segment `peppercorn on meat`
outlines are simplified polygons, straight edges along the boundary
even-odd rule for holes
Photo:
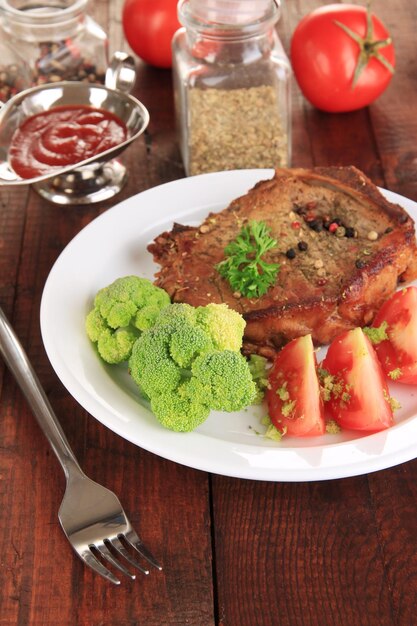
[[[198,228],[175,224],[172,231],[163,233],[148,247],[160,269],[156,276],[156,284],[166,290],[174,302],[185,302],[195,306],[224,302],[242,314],[246,321],[244,351],[272,358],[279,348],[293,338],[311,333],[316,344],[327,344],[341,331],[370,323],[379,307],[397,287],[398,283],[417,278],[417,252],[413,220],[401,206],[388,202],[375,185],[361,172],[353,167],[331,167],[310,169],[277,169],[273,178],[259,183],[246,194],[234,200],[229,207],[216,214],[210,214]],[[275,282],[262,297],[251,298],[235,291],[215,267],[225,259],[225,247],[236,238],[243,226],[252,221],[263,221],[277,244],[265,254],[265,260],[280,265]]]

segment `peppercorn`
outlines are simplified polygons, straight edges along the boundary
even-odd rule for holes
[[[355,229],[351,227],[346,227],[345,232],[345,236],[349,238],[351,238],[355,237]]]
[[[39,55],[35,62],[35,67],[34,84],[42,84],[46,81],[49,82],[56,82],[64,80],[75,80],[92,83],[104,83],[104,70],[100,71],[93,62],[93,61],[83,56],[77,44],[69,38],[57,42],[44,42],[39,45]]]
[[[358,269],[360,269],[364,268],[366,264],[365,263],[363,260],[359,259],[357,259],[355,263],[355,264]]]
[[[30,79],[28,70],[23,65],[19,66],[15,64],[11,64],[7,65],[0,65],[0,102],[5,102],[15,95],[17,92],[30,86]]]
[[[298,249],[301,251],[306,251],[308,248],[308,246],[307,242],[303,241],[299,241],[297,245]]]
[[[294,204],[293,206],[293,210],[296,214],[301,215],[305,214],[306,210],[304,209],[306,208],[301,205]]]
[[[288,259],[294,259],[296,255],[296,250],[295,252],[294,248],[290,248],[286,251],[286,255]]]
[[[308,222],[309,227],[314,231],[317,232],[321,232],[323,229],[323,220],[319,218],[316,218]]]

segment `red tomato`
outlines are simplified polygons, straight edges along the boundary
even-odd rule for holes
[[[163,68],[170,68],[172,64],[172,58],[171,43],[173,35],[180,26],[177,16],[177,0],[125,0],[122,16],[122,23],[125,36],[131,48],[138,56],[151,65]]]
[[[391,426],[393,422],[393,416],[387,383],[380,363],[370,341],[360,327],[340,334],[330,345],[327,354],[320,367],[331,376],[321,375],[327,395],[325,404],[334,420],[343,428],[364,431],[374,432],[385,429]]]
[[[379,327],[385,322],[386,326],[385,331],[388,338],[380,342],[373,344],[383,369],[388,377],[398,382],[409,384],[417,384],[417,288],[412,286],[398,291],[386,301],[377,314],[372,325],[374,327]]]
[[[269,376],[270,387],[266,394],[270,418],[275,427],[281,432],[295,436],[309,436],[322,435],[325,431],[323,404],[320,393],[320,388],[316,370],[317,364],[311,334],[295,339],[282,348],[276,357]]]
[[[334,4],[321,7],[311,12],[300,21],[293,35],[291,45],[291,61],[295,76],[304,95],[315,107],[328,112],[344,112],[359,109],[373,102],[386,88],[390,82],[395,64],[395,53],[386,28],[376,16],[372,15],[369,28],[367,21],[367,11],[365,7],[347,4]],[[366,48],[372,50],[355,83],[355,71],[358,65],[360,53],[360,45],[353,37],[359,36]],[[372,48],[372,44],[387,40],[387,45]],[[341,23],[350,30],[353,36],[347,33],[337,22]],[[386,65],[391,65],[391,71]]]

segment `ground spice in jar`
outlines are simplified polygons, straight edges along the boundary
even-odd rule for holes
[[[189,90],[189,167],[191,175],[213,171],[250,168],[276,167],[288,165],[288,138],[284,130],[278,106],[276,89],[271,86],[256,86],[248,88],[242,88],[226,90],[193,88]]]

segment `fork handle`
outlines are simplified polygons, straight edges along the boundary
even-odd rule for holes
[[[32,366],[16,334],[0,306],[0,351],[8,367],[13,374],[35,415],[40,426],[52,447],[67,477],[74,471],[84,475],[80,466],[70,447],[63,430],[55,414]]]

